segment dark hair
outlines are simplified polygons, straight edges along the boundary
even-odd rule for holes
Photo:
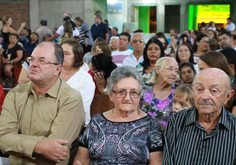
[[[180,61],[181,63],[179,56],[178,51],[181,46],[187,46],[188,50],[189,48],[190,54],[189,63],[194,64],[196,64],[194,62],[194,58],[193,51],[191,45],[190,45],[187,43],[182,43],[184,44],[180,44],[177,48],[176,53],[175,57],[176,55],[176,60],[179,65],[180,65]]]
[[[29,34],[30,36],[31,34],[31,29],[25,27],[22,29],[26,30]]]
[[[54,53],[56,57],[57,61],[55,62],[61,65],[63,65],[64,57],[64,53],[62,48],[59,44],[50,42],[48,43],[52,43],[54,46]]]
[[[67,33],[69,38],[73,38],[73,28],[71,23],[67,21],[63,23],[64,30],[63,28],[64,33],[62,37],[64,37]]]
[[[45,37],[47,36],[51,37],[51,34],[45,34],[43,38],[43,41],[45,41]]]
[[[104,21],[107,26],[109,26],[109,23],[107,19],[104,20]]]
[[[212,21],[210,21],[209,24],[210,28],[214,22]]]
[[[79,41],[73,38],[68,38],[70,39],[65,39],[62,43],[61,45],[66,44],[70,45],[72,48],[72,49],[74,56],[75,60],[73,64],[74,69],[75,68],[78,68],[82,66],[84,62],[83,61],[84,51],[82,46],[79,42]]]
[[[231,74],[227,59],[226,58],[222,53],[214,51],[209,51],[204,53],[200,56],[200,60],[201,60],[206,63],[209,67],[218,68],[224,71],[227,75],[231,77]]]
[[[72,26],[73,29],[76,29],[76,24],[69,18],[71,17],[64,17],[63,20],[64,24],[67,22],[69,22]]]
[[[82,24],[84,22],[83,19],[79,18],[81,17],[77,17],[73,20],[75,20],[81,23]]]
[[[236,66],[236,52],[233,48],[227,47],[228,48],[224,48],[219,52],[221,53],[225,56],[229,64],[234,64],[235,68]]]
[[[236,35],[233,35],[233,40],[236,40]]]
[[[108,76],[109,78],[111,73],[115,68],[117,68],[116,64],[112,62],[111,58],[108,55],[101,53],[102,54],[94,55],[91,60],[92,64],[97,70],[102,71],[104,72],[104,76],[107,81]]]
[[[209,46],[211,50],[215,50],[219,49],[219,47],[217,39],[213,38],[212,38],[208,41],[210,41],[210,45]]]
[[[130,34],[126,32],[124,32],[120,33],[120,36],[123,35],[128,37],[128,41],[130,42],[131,35]]]
[[[134,33],[143,33],[143,31],[144,30],[138,29],[133,32]]]
[[[199,34],[200,33],[196,30],[193,30],[194,35],[198,36]]]
[[[96,17],[101,19],[102,21],[102,17],[100,12],[98,10],[97,13],[96,11],[94,15],[96,15]]]
[[[231,17],[230,17],[226,19],[230,20],[228,21],[232,21]]]
[[[178,33],[178,29],[176,28],[172,28],[169,30],[174,30],[175,33]]]
[[[188,62],[184,62],[180,64],[179,67],[179,69],[180,73],[182,68],[187,66],[191,68],[194,72],[196,75],[196,71],[193,64]],[[180,77],[181,79],[181,76]]]
[[[38,33],[34,32],[32,32],[31,35],[34,34],[37,36],[38,39],[39,37]]]
[[[152,37],[159,39],[157,38],[162,38],[166,41],[165,42],[164,50],[167,49],[168,43],[168,41],[163,32],[159,32],[155,34],[156,35]]]
[[[208,30],[207,29],[207,33],[209,31],[212,31],[214,35],[214,38],[212,38],[218,40],[217,37],[216,32],[211,29],[210,29]]]
[[[153,43],[157,44],[160,48],[161,52],[160,54],[160,58],[163,57],[164,57],[164,48],[161,42],[162,41],[160,41],[156,38],[151,38],[151,40],[150,38],[145,46],[143,53],[143,57],[144,59],[142,63],[141,63],[145,70],[146,68],[147,70],[148,66],[150,66],[149,60],[147,55],[147,51],[150,44]]]
[[[47,26],[47,20],[45,19],[41,19],[40,24],[43,26]]]
[[[17,39],[18,41],[19,37],[19,34],[15,33],[11,33],[10,32],[9,37],[11,36],[15,36]]]
[[[187,44],[191,45],[191,43],[189,39],[187,34],[183,33],[185,34],[181,34],[180,36],[180,40],[181,38],[182,43],[189,43]],[[187,40],[185,40],[186,37]]]
[[[192,48],[193,48],[193,52],[196,52],[197,50],[197,46],[196,42],[198,42],[204,37],[208,37],[208,36],[204,34],[199,34],[201,35],[198,35],[194,41],[194,44]]]
[[[219,36],[220,36],[224,34],[226,34],[230,39],[232,36],[232,34],[230,32],[224,31],[220,33]]]
[[[116,27],[112,28],[115,29],[118,33],[118,28]]]

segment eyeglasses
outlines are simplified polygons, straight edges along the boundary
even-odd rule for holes
[[[168,69],[167,70],[171,72],[176,72],[174,73],[179,74],[181,72],[178,70],[174,70],[174,69],[171,65],[170,67],[164,66],[158,66],[161,67]]]
[[[127,93],[129,93],[129,96],[132,98],[138,98],[140,95],[140,91],[139,93],[135,91],[132,91],[128,92],[124,90],[116,91],[112,90],[112,92],[116,94],[117,97],[124,98],[126,97]]]
[[[223,39],[225,41],[229,39],[228,37],[224,37],[221,39],[219,39],[219,41],[220,43]]]
[[[138,43],[136,42],[143,43],[144,43],[144,40],[133,40],[132,43]]]
[[[56,65],[60,65],[60,64],[47,61],[45,58],[46,57],[41,57],[37,59],[31,56],[32,57],[29,57],[25,60],[30,64],[32,64],[35,59],[37,62],[37,64],[43,65],[50,64]]]
[[[185,75],[186,73],[191,74],[192,72],[192,70],[187,70],[187,72],[180,72],[181,75]]]
[[[210,42],[205,40],[201,41],[205,44],[206,42],[206,44],[210,44]]]

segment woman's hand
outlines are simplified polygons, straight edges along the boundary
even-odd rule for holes
[[[21,25],[21,27],[25,27],[26,23],[27,22],[22,22]]]
[[[104,77],[103,73],[99,73],[99,72],[95,74],[94,77],[95,80],[98,88],[101,94],[103,91],[104,91],[106,83],[106,81]]]
[[[3,63],[11,63],[11,61],[5,58],[3,58]]]

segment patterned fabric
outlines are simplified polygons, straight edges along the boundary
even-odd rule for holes
[[[143,65],[142,67],[142,63],[139,63],[136,67],[136,68],[143,78],[144,84],[144,89],[146,89],[146,88],[154,85],[151,83],[151,79],[153,78],[155,72],[153,71],[149,73],[145,73],[147,72],[145,71]]]
[[[158,118],[160,123],[162,132],[164,133],[167,125],[167,122],[169,118],[172,114],[172,102],[174,90],[174,87],[171,92],[167,99],[164,99],[162,100],[158,98],[156,98],[153,90],[153,86],[151,86],[146,89],[141,98],[140,105],[141,110],[154,117]]]
[[[144,165],[148,164],[149,160],[149,152],[162,151],[163,149],[163,137],[160,128],[160,126],[156,118],[154,118],[148,115],[140,119],[134,121],[128,122],[114,122],[110,121],[103,116],[103,114],[97,114],[92,117],[89,125],[82,136],[80,140],[80,146],[88,148],[91,161],[90,165],[120,164],[124,165],[127,164]]]

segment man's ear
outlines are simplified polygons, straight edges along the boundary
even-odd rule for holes
[[[231,64],[229,65],[230,69],[234,69],[235,68],[234,64]]]
[[[62,69],[62,65],[56,65],[56,71],[54,73],[55,76],[60,74],[60,73]]]
[[[229,90],[226,96],[226,100],[224,104],[226,104],[230,99],[230,98],[234,96],[234,90]]]

